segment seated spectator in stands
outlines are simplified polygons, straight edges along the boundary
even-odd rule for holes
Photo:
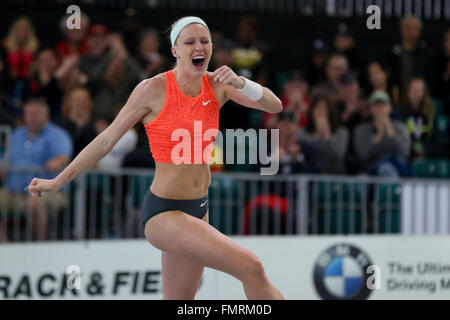
[[[406,124],[411,140],[411,145],[410,160],[412,161],[426,157],[436,153],[436,147],[438,147],[434,142],[435,111],[433,103],[428,91],[427,85],[422,77],[416,77],[411,79],[406,96],[401,106],[402,110],[406,117]]]
[[[73,155],[72,159],[76,157],[98,134],[95,129],[94,119],[92,117],[93,104],[91,95],[88,89],[79,87],[70,91],[65,95],[62,106],[62,117],[57,120],[56,123],[67,131],[71,136],[74,147]]]
[[[165,72],[168,68],[168,57],[160,53],[160,43],[158,31],[154,29],[147,29],[142,32],[139,43],[139,60],[141,71],[139,76],[140,80],[150,78],[159,73]]]
[[[93,94],[94,102],[94,114],[95,118],[112,119],[117,112],[116,108],[123,105],[126,101],[134,85],[136,85],[139,79],[139,64],[129,55],[119,34],[113,34],[109,35],[106,26],[99,24],[90,26],[88,39],[91,52],[80,59],[80,69],[87,77],[87,84]]]
[[[367,101],[361,98],[360,87],[356,74],[350,72],[341,76],[338,87],[338,94],[339,100],[337,104],[337,108],[340,123],[349,129],[349,132],[352,133],[355,126],[369,117],[367,110]]]
[[[7,36],[4,41],[4,45],[7,53],[6,58],[9,69],[12,75],[13,79],[25,79],[29,76],[31,64],[34,58],[34,55],[38,49],[39,42],[35,34],[35,31],[31,21],[28,17],[23,16],[15,20],[11,26]]]
[[[33,177],[52,179],[68,164],[72,154],[72,143],[69,135],[65,130],[49,122],[49,107],[41,100],[29,100],[24,106],[24,117],[25,125],[16,129],[13,133],[11,144],[11,162],[13,167],[41,167],[45,172],[10,173],[7,179],[7,188],[0,191],[0,208],[5,208],[9,211],[18,210],[29,215],[32,222],[32,231],[35,239],[49,239],[48,225],[50,213],[56,213],[68,203],[64,191],[43,193],[41,197],[35,198],[29,197],[24,189],[28,186]],[[2,203],[5,198],[7,203]]]
[[[261,40],[259,36],[260,23],[257,17],[252,15],[248,15],[241,18],[238,23],[236,31],[236,45],[233,51],[233,64],[237,69],[237,74],[246,77],[259,83],[264,86],[268,84],[269,79],[268,70],[268,66],[270,51],[269,45]]]
[[[320,39],[316,39],[313,43],[313,47],[311,55],[308,62],[307,70],[307,74],[306,76],[308,84],[312,87],[322,83],[326,80],[326,68],[329,55],[329,49],[328,44],[324,40]]]
[[[29,81],[27,81],[24,91],[24,100],[27,100],[31,97],[41,97],[45,99],[50,108],[50,115],[51,119],[54,119],[60,115],[60,111],[63,92],[59,85],[59,80],[56,76],[58,65],[58,61],[54,52],[51,48],[43,48],[38,52],[36,62],[37,62],[35,70],[31,74]]]
[[[322,173],[337,174],[342,174],[346,172],[345,165],[345,156],[348,149],[349,141],[349,135],[348,130],[344,127],[340,126],[337,113],[329,98],[323,94],[317,94],[312,97],[311,106],[308,113],[309,122],[305,129],[300,130],[299,134],[300,140],[311,144],[317,151],[318,156]]]
[[[224,37],[220,31],[212,31],[212,41],[214,49],[212,55],[209,70],[213,71],[224,65],[229,66],[231,68],[235,68],[233,64],[234,63],[233,59],[233,51],[234,45],[232,41]]]
[[[4,48],[6,52],[6,64],[13,82],[10,94],[5,101],[5,108],[14,116],[21,116],[23,100],[22,102],[24,81],[30,76],[30,70],[36,51],[38,50],[39,42],[35,34],[35,31],[31,21],[28,17],[23,16],[14,20],[4,41]]]
[[[118,20],[118,26],[117,32],[121,34],[126,48],[129,53],[135,57],[139,56],[138,50],[141,31],[146,28],[142,24],[148,22],[138,17],[141,12],[132,6],[125,6],[122,10],[121,16]]]
[[[212,72],[225,64],[238,74],[238,69],[234,64],[235,61],[233,55],[234,46],[233,42],[225,37],[221,31],[213,30],[211,34],[214,49],[212,55],[210,64],[208,70]],[[244,108],[233,101],[228,101],[226,107],[221,109],[221,116],[220,127],[221,129],[230,128],[244,128],[254,127],[254,125],[250,123],[250,114],[254,114],[248,108]]]
[[[338,88],[340,79],[342,75],[348,73],[349,69],[349,64],[347,59],[344,55],[340,54],[334,54],[329,57],[326,69],[326,73],[327,79],[321,84],[312,89],[312,95],[315,95],[317,93],[324,94],[328,95],[334,104],[338,99]]]
[[[362,64],[361,59],[357,58],[360,56],[356,51],[356,39],[353,31],[350,26],[344,23],[339,23],[337,27],[337,31],[335,35],[333,43],[334,45],[334,52],[344,55],[346,57],[349,64],[349,69],[350,69],[358,74],[360,73],[360,69]]]
[[[269,71],[271,58],[271,50],[269,44],[261,40],[259,33],[261,24],[259,18],[254,15],[245,15],[239,19],[236,30],[235,45],[232,51],[233,63],[233,69],[237,75],[242,76],[255,81],[264,86],[270,86],[270,76],[271,72]],[[258,128],[262,128],[262,113],[256,110],[248,108],[237,107],[223,109],[229,114],[236,109],[234,119],[241,120],[239,124],[235,122],[237,127],[245,128],[249,127]],[[236,103],[231,103],[231,105],[236,105]]]
[[[392,91],[391,86],[389,82],[389,72],[386,66],[381,62],[376,60],[372,60],[367,66],[367,85],[368,83],[367,91],[368,97],[375,91],[384,91],[388,93]]]
[[[438,95],[442,100],[445,109],[445,113],[450,116],[450,28],[445,31],[443,42],[443,51],[439,59],[438,67],[437,69],[439,73],[438,80]]]
[[[99,169],[111,171],[118,171],[122,165],[124,159],[127,154],[131,152],[136,148],[138,140],[138,135],[134,128],[130,128],[121,138],[114,146],[112,150],[104,157],[98,162],[97,166]],[[100,120],[96,121],[96,130],[99,135],[103,131],[111,124],[112,118],[110,121]]]
[[[89,52],[89,48],[88,43],[86,38],[89,25],[89,18],[85,12],[81,12],[80,19],[80,28],[69,29],[67,26],[67,15],[63,15],[60,21],[60,28],[61,32],[65,38],[57,43],[55,47],[55,51],[57,58],[61,61],[66,57],[74,55],[81,56]]]
[[[370,122],[358,125],[355,129],[353,138],[355,154],[359,164],[361,171],[374,175],[381,176],[405,176],[410,174],[410,170],[407,162],[410,151],[410,136],[406,127],[403,123],[395,120],[391,120],[390,115],[392,111],[391,99],[387,93],[382,91],[375,91],[369,99],[372,118]]]
[[[308,83],[304,80],[301,71],[295,70],[288,75],[288,80],[284,85],[282,94],[280,98],[281,101],[285,110],[291,110],[295,113],[300,128],[304,128],[308,121],[307,115],[310,102],[308,95]],[[277,120],[277,115],[266,113],[263,114],[263,126],[268,129],[274,128],[274,126]]]
[[[299,133],[298,120],[295,114],[292,110],[283,110],[281,113],[277,114],[275,129],[279,129],[279,173],[282,174],[309,173],[315,173],[319,172],[317,155],[314,148],[307,142],[301,142],[298,137]]]
[[[435,68],[431,50],[425,42],[421,41],[422,29],[422,21],[417,17],[413,16],[409,16],[402,19],[400,26],[401,36],[401,43],[395,45],[392,50],[390,57],[390,68],[394,89],[394,97],[393,95],[394,106],[400,102],[401,97],[405,95],[409,83],[412,77],[417,76],[421,76],[426,79],[427,83],[433,92],[435,79]]]
[[[55,73],[55,77],[58,79],[58,83],[64,94],[78,87],[86,85],[88,80],[86,74],[82,73],[79,67],[80,56],[76,55],[64,57],[60,65]]]

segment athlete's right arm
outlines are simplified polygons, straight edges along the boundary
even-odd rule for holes
[[[126,103],[112,123],[80,152],[76,158],[54,179],[50,180],[34,178],[28,187],[28,191],[34,196],[39,196],[41,191],[56,191],[73,180],[81,174],[92,167],[101,159],[110,152],[119,139],[139,121],[152,110],[150,101],[158,94],[158,83],[153,79],[146,79],[137,85],[131,94]]]

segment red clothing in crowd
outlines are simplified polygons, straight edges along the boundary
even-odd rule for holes
[[[76,48],[76,50],[74,50],[72,45],[71,44],[68,40],[63,40],[58,43],[55,47],[55,52],[59,60],[70,55],[76,53],[81,56],[89,52],[89,47],[86,39],[82,39]]]
[[[8,65],[14,78],[19,78],[24,79],[28,78],[30,71],[30,66],[33,60],[34,55],[30,52],[21,50],[16,51],[8,52],[6,57]]]

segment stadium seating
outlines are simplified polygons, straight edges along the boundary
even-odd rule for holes
[[[450,161],[443,159],[422,159],[414,162],[412,166],[413,176],[421,178],[450,178]]]

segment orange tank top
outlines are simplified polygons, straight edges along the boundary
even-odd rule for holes
[[[184,95],[177,85],[173,70],[165,72],[166,86],[166,96],[164,106],[153,121],[144,125],[149,142],[151,152],[156,162],[183,164],[197,164],[210,163],[212,147],[212,143],[217,135],[219,127],[219,120],[220,106],[205,74],[202,79],[202,89],[200,94],[196,97],[191,97]]]

